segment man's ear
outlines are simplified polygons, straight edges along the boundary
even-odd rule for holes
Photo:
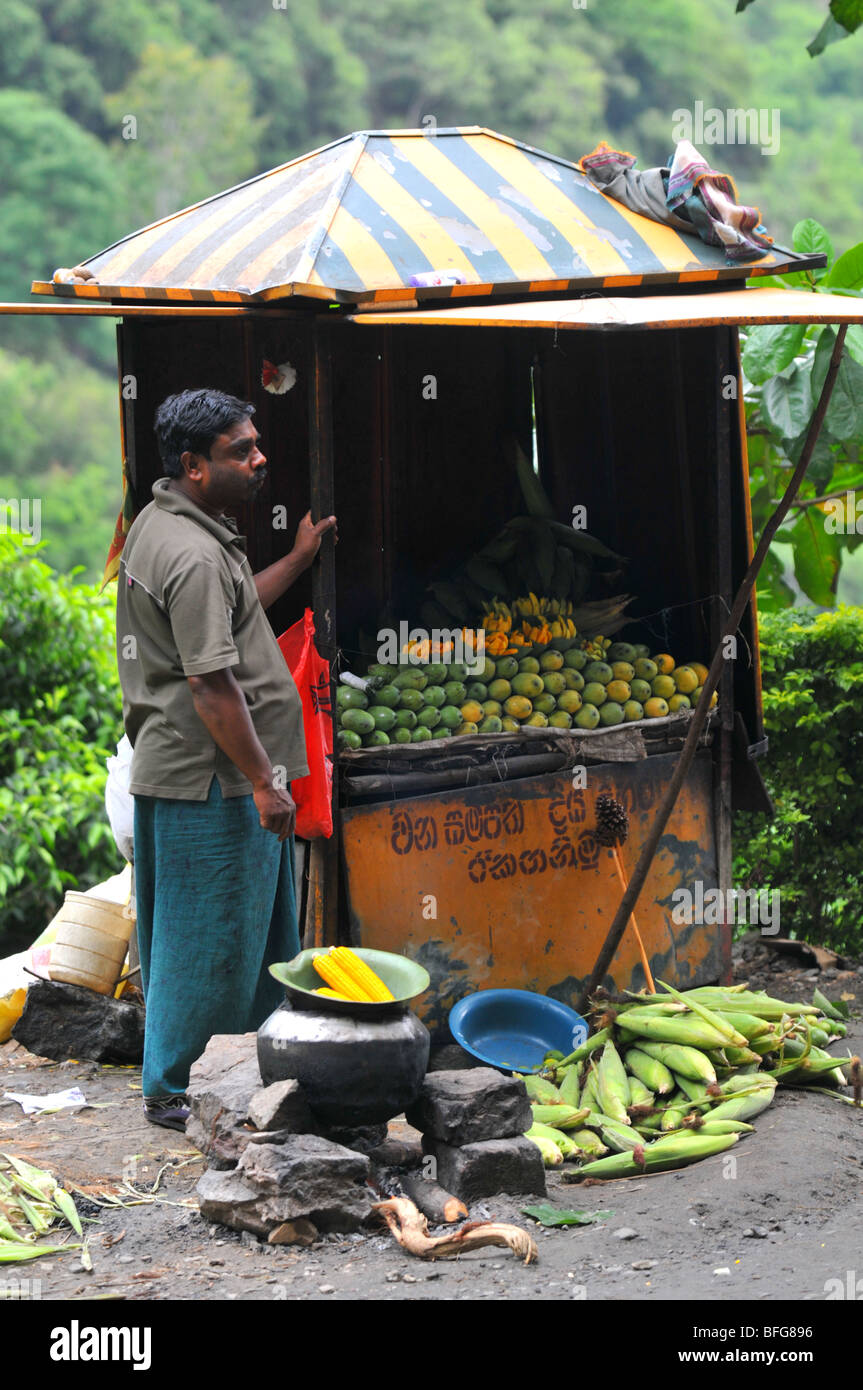
[[[202,477],[198,455],[190,451],[186,451],[181,454],[180,459],[181,466],[186,476],[195,481],[200,481]]]

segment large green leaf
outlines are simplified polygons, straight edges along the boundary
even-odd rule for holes
[[[762,410],[768,424],[781,438],[794,439],[806,428],[812,411],[812,400],[810,388],[810,370],[795,366],[793,370],[772,378],[765,383],[762,395]]]
[[[863,23],[863,0],[830,0],[830,11],[833,18],[851,34]]]
[[[591,1224],[595,1222],[608,1219],[614,1215],[614,1211],[589,1211],[558,1208],[547,1202],[521,1208],[522,1213],[543,1225],[549,1227]]]
[[[838,287],[850,289],[863,289],[863,242],[859,242],[839,256],[824,279],[823,284],[824,288]]]
[[[757,603],[760,611],[772,611],[776,609],[790,607],[796,598],[794,591],[784,579],[784,568],[780,558],[772,547],[768,552],[756,582]]]
[[[863,364],[863,326],[852,324],[847,327],[845,343],[846,349],[850,356],[859,363]]]
[[[804,593],[816,604],[823,607],[832,607],[835,602],[835,590],[840,564],[838,537],[825,531],[825,519],[823,513],[815,507],[806,507],[792,529],[794,553],[794,570],[797,581]]]
[[[801,254],[824,254],[827,258],[827,267],[813,272],[816,278],[820,279],[826,274],[834,259],[834,250],[830,237],[826,230],[816,219],[808,218],[797,223],[793,229],[792,240],[793,249]]]
[[[849,32],[830,15],[825,21],[813,40],[807,46],[807,50],[812,57],[818,56],[831,44],[849,37]]]
[[[845,441],[854,439],[863,432],[863,365],[846,350],[842,356],[825,419],[825,427],[835,439]],[[811,383],[813,402],[817,401],[823,386],[836,338],[835,329],[826,328],[821,332],[815,351],[811,372]]]
[[[758,325],[748,333],[742,355],[743,368],[748,380],[759,386],[786,368],[800,351],[803,341],[805,328],[804,324]]]

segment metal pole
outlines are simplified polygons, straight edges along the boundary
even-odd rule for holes
[[[803,480],[821,429],[839,367],[846,333],[846,325],[840,324],[820,398],[810,423],[802,453],[784,495],[765,527],[756,550],[738,590],[729,616],[714,654],[704,686],[675,769],[635,869],[590,976],[581,993],[577,1006],[579,1012],[583,1012],[592,993],[605,977],[642,889],[663,833],[691,763],[708,714],[711,698],[725,669],[725,639],[735,634],[744,614],[750,595],[773,538],[789,509]]]
[[[335,513],[333,452],[332,354],[330,330],[318,321],[313,321],[310,353],[311,367],[309,387],[310,500],[313,522]],[[304,938],[305,947],[337,944],[338,938],[339,856],[338,777],[337,749],[334,745],[333,762],[333,835],[328,839],[319,838],[311,841],[309,859],[309,883]],[[323,538],[319,554],[312,567],[312,594],[317,646],[323,657],[332,665],[337,653],[335,555],[332,534]]]

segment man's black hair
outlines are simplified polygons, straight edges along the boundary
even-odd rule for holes
[[[187,451],[209,458],[213,441],[233,426],[254,414],[256,407],[251,403],[214,389],[188,390],[166,398],[157,409],[154,426],[165,475],[176,478],[184,475],[180,456]]]

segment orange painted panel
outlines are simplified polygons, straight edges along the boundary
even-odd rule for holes
[[[611,852],[599,846],[593,836],[595,798],[603,791],[615,795],[629,811],[629,836],[621,851],[625,869],[631,873],[677,756],[671,753],[639,761],[588,768],[585,789],[573,787],[571,774],[555,774],[343,810],[342,822],[348,896],[354,943],[410,955],[428,968],[433,984],[416,1011],[440,1035],[452,1004],[469,992],[484,988],[520,988],[544,993],[572,1005],[593,965],[621,898]],[[654,975],[684,986],[719,978],[721,972],[720,927],[672,923],[672,891],[701,879],[706,889],[718,886],[712,806],[713,767],[709,752],[697,755],[660,845],[635,913]],[[636,944],[628,930],[614,959],[609,987],[643,988],[644,980]]]

